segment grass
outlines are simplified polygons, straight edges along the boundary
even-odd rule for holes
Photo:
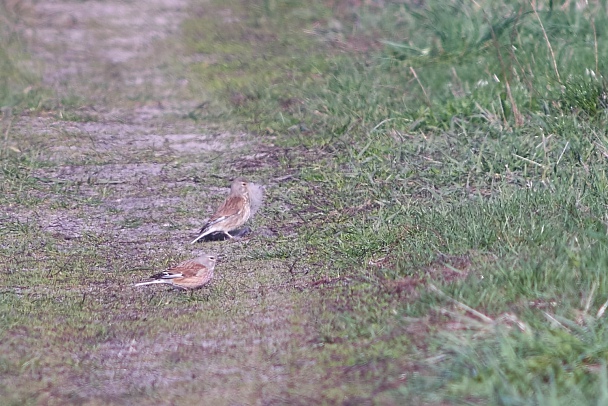
[[[44,156],[45,145],[79,143],[78,135],[37,133],[3,146],[0,203],[12,211],[0,217],[0,265],[5,276],[0,297],[0,390],[7,403],[196,403],[203,396],[208,403],[399,404],[501,404],[516,405],[605,404],[608,397],[606,326],[608,243],[606,228],[607,153],[605,68],[606,4],[532,9],[529,3],[460,2],[388,3],[261,1],[195,2],[181,28],[190,93],[209,95],[198,108],[184,114],[185,120],[252,132],[259,144],[255,160],[225,153],[207,164],[202,157],[119,150],[56,162]],[[214,244],[221,255],[220,275],[208,289],[191,296],[160,289],[134,293],[128,284],[186,257],[181,243],[193,216],[203,216],[216,199],[215,188],[201,201],[201,180],[209,187],[225,187],[224,180],[208,174],[244,173],[269,181],[267,205],[253,224],[267,236],[253,238],[245,244]],[[61,167],[99,165],[98,179],[55,181]],[[132,165],[163,165],[160,174],[131,178]],[[66,107],[64,120],[89,122]],[[19,106],[19,87],[9,97]],[[102,172],[108,163],[115,165],[113,172]]]
[[[28,108],[32,109],[40,107],[45,90],[39,85],[39,80],[26,66],[27,57],[24,51],[24,43],[16,28],[19,12],[19,7],[16,3],[11,5],[7,4],[0,5],[0,70],[2,74],[0,78],[0,105],[5,113],[12,108],[19,110]]]
[[[606,116],[603,35],[605,3],[583,9],[548,7],[533,10],[527,3],[427,2],[421,5],[388,4],[381,8],[318,3],[304,7],[288,2],[273,2],[246,12],[238,0],[228,4],[240,22],[229,24],[196,18],[186,22],[186,37],[195,39],[190,52],[213,52],[216,62],[193,66],[193,77],[214,83],[224,109],[217,117],[239,117],[246,128],[283,145],[316,154],[315,162],[298,162],[304,198],[301,214],[306,220],[288,251],[305,254],[311,264],[327,264],[317,271],[326,279],[350,281],[328,302],[342,303],[337,313],[330,307],[320,328],[324,339],[342,348],[339,363],[345,368],[354,353],[368,374],[359,378],[367,397],[386,391],[390,399],[508,404],[602,403],[606,398],[605,318],[596,312],[606,300],[605,139]],[[390,340],[430,320],[435,324],[425,333],[397,344]],[[393,379],[378,391],[375,385],[397,371],[422,370],[414,379]],[[254,42],[235,58],[230,45],[244,38],[268,38],[273,40]],[[222,39],[200,38],[188,31],[212,32],[222,23]],[[372,336],[376,342],[389,342],[394,354],[368,344]],[[480,320],[454,303],[469,306],[487,317]],[[372,367],[378,360],[396,367],[392,372]],[[345,396],[358,396],[343,387]]]

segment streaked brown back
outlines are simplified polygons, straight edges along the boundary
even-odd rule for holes
[[[167,270],[170,272],[175,273],[181,273],[185,278],[192,277],[196,276],[199,272],[207,271],[208,267],[198,262],[197,259],[192,259],[183,262],[176,266]]]
[[[209,220],[209,224],[221,217],[225,217],[232,216],[238,214],[240,210],[242,210],[246,203],[246,199],[242,196],[229,196],[222,204],[214,214]]]

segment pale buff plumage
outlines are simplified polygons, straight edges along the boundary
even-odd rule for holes
[[[191,242],[193,244],[208,235],[218,232],[225,234],[229,239],[234,237],[228,232],[236,230],[243,226],[260,207],[263,201],[263,189],[258,185],[248,182],[240,177],[232,181],[230,193],[226,199],[202,228],[198,237]]]
[[[143,282],[135,284],[134,286],[141,286],[155,284],[169,284],[177,288],[187,290],[191,290],[199,288],[205,285],[211,281],[213,277],[216,260],[216,256],[212,255],[202,255],[202,256],[182,262],[176,266],[168,269],[169,270],[150,276],[154,281]]]
[[[247,187],[249,197],[250,201],[250,218],[254,216],[257,211],[259,210],[263,203],[264,195],[264,190],[261,186],[251,182],[248,182]]]

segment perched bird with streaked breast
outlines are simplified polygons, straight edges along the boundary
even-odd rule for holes
[[[152,281],[138,283],[133,286],[140,286],[156,284],[169,284],[174,287],[185,290],[192,290],[200,288],[208,283],[212,280],[214,273],[214,269],[217,258],[213,255],[203,255],[196,258],[184,261],[174,267],[168,269],[168,270],[151,276]]]
[[[263,190],[259,185],[249,182],[242,178],[237,178],[232,182],[230,193],[226,199],[202,228],[198,237],[191,242],[193,244],[205,237],[214,233],[222,233],[231,239],[235,238],[229,233],[238,229],[246,223],[261,206],[263,201]]]

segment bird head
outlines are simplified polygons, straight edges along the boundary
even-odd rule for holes
[[[217,260],[217,256],[216,255],[208,254],[204,254],[195,259],[198,263],[208,268],[209,269],[213,269],[215,265]]]
[[[237,178],[235,179],[234,179],[231,185],[231,194],[233,194],[245,196],[248,194],[248,184],[249,184],[245,179],[241,178]]]

